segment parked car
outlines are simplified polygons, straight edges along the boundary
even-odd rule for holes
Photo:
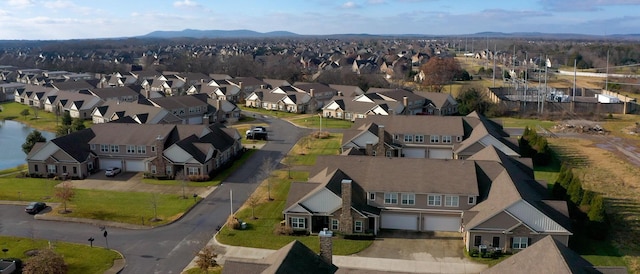
[[[257,127],[252,127],[252,128],[246,131],[246,138],[248,139],[267,140],[267,130],[265,127],[261,126],[255,126]]]
[[[105,176],[110,177],[114,176],[120,173],[121,171],[121,169],[117,167],[111,167],[113,168],[108,168],[105,172]]]
[[[43,202],[30,202],[25,208],[25,212],[29,213],[30,214],[36,214],[43,210],[47,207],[45,203]]]

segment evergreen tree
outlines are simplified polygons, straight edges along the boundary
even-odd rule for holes
[[[38,130],[34,130],[26,137],[26,141],[22,145],[22,149],[25,154],[28,154],[36,143],[39,142],[45,142],[47,141],[45,137]]]
[[[73,132],[81,130],[86,128],[84,124],[83,120],[82,120],[78,118],[77,119],[73,119],[71,126],[71,128]]]
[[[584,190],[583,196],[580,205],[583,206],[590,205],[595,195],[596,194],[592,191],[588,190]]]
[[[64,111],[62,117],[62,125],[70,126],[72,123],[72,118],[69,112],[68,111]]]
[[[589,219],[591,222],[595,222],[604,223],[605,221],[604,199],[601,195],[598,194],[593,197],[589,211],[587,215]]]
[[[583,196],[583,190],[582,188],[580,179],[577,177],[573,177],[567,190],[567,193],[570,199],[574,204],[579,205]]]

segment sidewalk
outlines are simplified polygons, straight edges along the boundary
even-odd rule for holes
[[[410,273],[479,273],[487,268],[487,265],[468,262],[449,262],[445,261],[439,262],[431,262],[412,260],[391,259],[381,258],[333,255],[333,264],[340,268],[349,269],[369,270]],[[217,242],[215,234],[206,246],[213,246],[218,255],[216,261],[223,266],[226,258],[261,259],[275,252],[275,250],[225,245]],[[183,269],[183,273],[189,269],[198,267],[195,262],[197,257]]]

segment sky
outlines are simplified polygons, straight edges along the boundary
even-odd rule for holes
[[[397,34],[462,35],[488,31],[509,33],[516,32],[571,33],[602,35],[640,33],[640,0],[378,0],[214,0],[109,0],[105,1],[85,0],[0,0],[0,40],[13,39],[40,40],[129,37],[143,35],[156,30],[173,31],[188,29],[211,30],[229,30],[246,29],[260,32],[285,31],[308,35],[341,34]]]

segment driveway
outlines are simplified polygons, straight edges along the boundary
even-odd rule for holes
[[[74,187],[80,189],[92,189],[125,192],[139,192],[183,195],[183,189],[181,185],[159,185],[142,183],[143,173],[124,172],[112,177],[106,177],[103,171],[96,173],[83,180],[72,180],[71,182]],[[201,197],[205,197],[217,187],[195,187],[185,186],[184,191],[189,197],[194,194],[197,194]]]
[[[464,245],[461,233],[453,232],[423,232],[401,231],[382,231],[369,248],[354,255],[355,256],[410,260],[414,260],[436,262],[468,262],[469,260],[464,257],[463,251]]]

